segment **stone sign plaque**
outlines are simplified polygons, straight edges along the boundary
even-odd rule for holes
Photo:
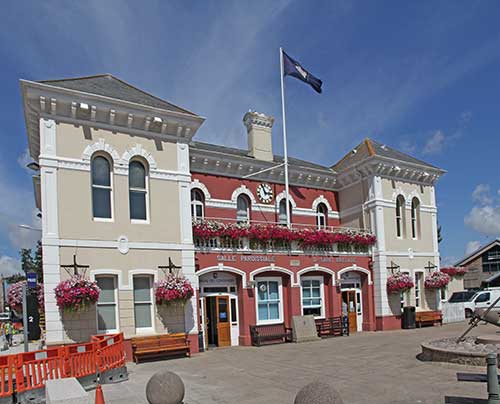
[[[303,316],[293,316],[292,319],[293,337],[293,341],[299,343],[303,342],[314,341],[320,339],[317,334],[317,328],[316,330],[315,320],[313,315],[307,315]]]

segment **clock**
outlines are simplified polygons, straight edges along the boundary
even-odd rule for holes
[[[271,186],[267,183],[262,183],[258,185],[257,190],[257,194],[261,202],[265,203],[269,203],[272,202],[273,198],[273,191]]]

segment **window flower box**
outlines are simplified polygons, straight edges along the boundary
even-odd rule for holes
[[[451,277],[460,277],[464,276],[467,272],[467,269],[463,267],[444,267],[440,269],[440,271],[450,276]]]
[[[387,279],[387,289],[388,293],[394,293],[394,294],[398,293],[405,292],[414,287],[414,282],[412,278],[411,278],[409,274],[405,273],[398,272],[398,273],[391,275]]]

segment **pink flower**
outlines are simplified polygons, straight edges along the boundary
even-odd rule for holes
[[[100,289],[98,288],[97,283],[86,279],[80,275],[76,275],[64,281],[60,282],[54,290],[58,307],[66,311],[78,311],[82,309],[86,309],[89,305],[97,302],[100,294]]]
[[[157,304],[169,303],[178,301],[182,303],[190,299],[195,294],[190,282],[186,279],[169,273],[166,278],[155,285],[155,295]]]
[[[397,272],[396,274],[392,275],[387,278],[387,291],[390,293],[399,293],[410,289],[414,287],[414,283],[412,278],[406,273]]]

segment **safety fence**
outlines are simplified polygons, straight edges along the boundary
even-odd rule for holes
[[[94,384],[105,372],[115,372],[123,368],[126,376],[125,360],[124,339],[122,332],[117,334],[101,335],[92,336],[90,343],[73,344],[60,347],[9,355],[0,356],[0,402],[10,402],[9,398],[16,394],[19,401],[24,402],[19,396],[32,395],[37,390],[42,390],[45,386],[45,382],[49,380],[70,377],[74,377],[80,380],[94,380]],[[125,380],[122,369],[121,380]]]

